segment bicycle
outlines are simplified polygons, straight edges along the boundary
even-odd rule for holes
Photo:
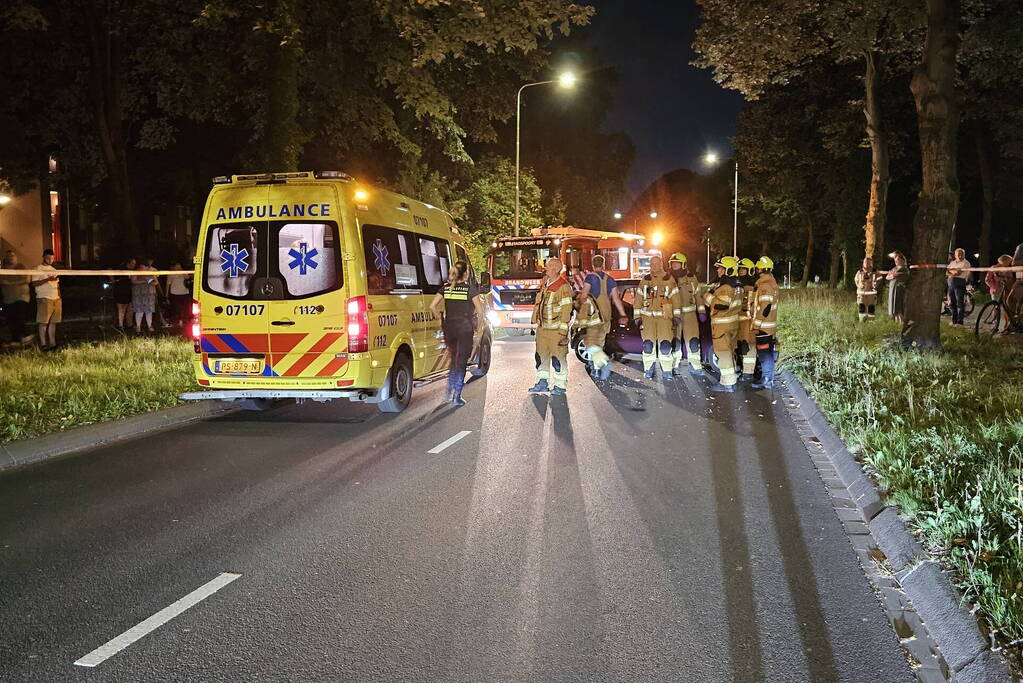
[[[999,298],[987,302],[981,309],[975,322],[975,336],[979,337],[981,334],[996,335],[1000,333],[1023,333],[1023,302],[1015,306],[1015,310],[1011,309]]]

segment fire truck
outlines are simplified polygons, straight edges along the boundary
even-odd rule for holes
[[[657,249],[646,249],[644,236],[634,234],[584,229],[572,225],[533,229],[529,235],[500,238],[493,243],[487,258],[491,287],[488,316],[493,327],[516,328],[532,328],[531,317],[535,299],[544,275],[544,265],[549,258],[559,257],[570,276],[579,270],[592,270],[592,257],[599,254],[605,257],[605,271],[617,280],[637,279],[649,271],[650,257],[661,252]]]

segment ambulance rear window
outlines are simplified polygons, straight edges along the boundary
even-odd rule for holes
[[[276,267],[285,283],[285,291],[289,298],[302,298],[332,291],[340,287],[342,283],[337,225],[333,223],[286,223],[276,222],[271,224],[271,234],[276,240],[277,260]]]
[[[214,293],[234,298],[248,298],[263,258],[262,244],[265,240],[265,222],[257,223],[239,223],[211,226],[208,231],[204,272],[205,288]]]

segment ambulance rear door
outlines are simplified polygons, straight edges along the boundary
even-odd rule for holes
[[[258,289],[259,282],[265,277],[267,258],[266,250],[267,222],[264,214],[267,200],[267,188],[258,186],[226,186],[215,190],[208,212],[204,243],[198,246],[201,259],[202,279],[197,288],[202,328],[199,342],[204,371],[211,376],[238,379],[253,378],[272,375],[268,362],[267,308]]]
[[[271,374],[287,378],[323,380],[342,377],[349,371],[346,323],[346,284],[342,258],[342,211],[334,184],[324,182],[269,185],[268,203],[269,211],[267,227],[268,261],[265,276],[258,285],[267,305],[266,326],[269,339]]]

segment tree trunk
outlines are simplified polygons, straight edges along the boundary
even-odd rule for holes
[[[837,287],[839,278],[840,254],[840,248],[837,242],[832,239],[829,249],[829,287],[833,289]]]
[[[841,251],[841,276],[842,288],[846,289],[848,285],[848,258],[847,250],[843,248]]]
[[[120,258],[136,251],[141,243],[134,207],[121,105],[121,91],[119,67],[119,49],[120,39],[103,23],[102,18],[94,12],[88,14],[87,27],[90,51],[90,76],[91,96],[99,142],[109,181],[112,220]]]
[[[926,0],[927,31],[922,61],[914,71],[910,86],[916,105],[921,153],[922,183],[914,226],[912,262],[919,264],[945,263],[949,241],[958,210],[959,192],[956,162],[956,140],[959,115],[955,82],[959,16],[958,0]],[[945,271],[937,269],[916,270],[909,281],[906,297],[906,325],[903,331],[903,343],[925,347],[940,346],[940,302],[945,282]]]
[[[814,250],[814,227],[812,219],[807,219],[807,246],[803,273],[800,285],[802,287],[806,287],[809,280]]]
[[[865,225],[865,257],[875,258],[875,252],[883,249],[887,210],[887,201],[890,178],[890,154],[888,137],[883,124],[882,113],[879,100],[881,77],[879,72],[882,67],[881,58],[876,52],[868,51],[865,56],[866,67],[864,80],[865,92],[864,114],[866,119],[866,130],[871,149],[872,163],[869,201]]]
[[[982,189],[982,215],[978,249],[980,266],[988,266],[992,264],[991,253],[991,234],[994,204],[994,165],[989,134],[985,125],[980,123],[977,130],[976,139],[979,172]]]

